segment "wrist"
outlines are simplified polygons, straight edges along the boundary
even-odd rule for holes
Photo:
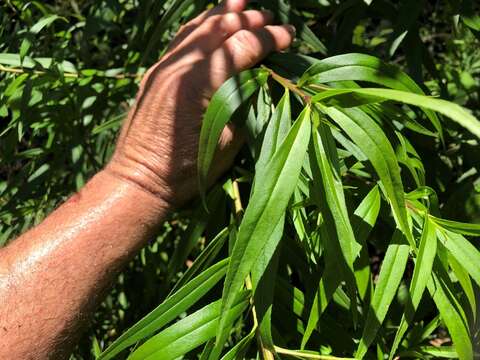
[[[157,174],[156,167],[150,167],[146,164],[135,159],[124,156],[119,156],[115,155],[112,159],[105,167],[102,171],[119,181],[129,184],[132,188],[142,192],[152,198],[152,200],[164,209],[170,210],[174,209],[171,192],[167,183]]]
[[[153,185],[143,177],[141,173],[129,172],[125,172],[123,168],[114,163],[109,163],[104,169],[95,175],[95,180],[99,181],[103,183],[108,183],[110,188],[114,187],[117,191],[122,193],[130,202],[134,206],[138,206],[143,211],[147,211],[151,214],[152,218],[160,222],[173,210],[172,204],[168,201],[165,193]]]

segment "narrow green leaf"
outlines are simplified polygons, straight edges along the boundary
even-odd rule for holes
[[[418,18],[422,13],[424,6],[423,0],[405,0],[400,3],[397,15],[395,20],[395,24],[393,28],[393,32],[390,36],[390,44],[389,55],[393,56],[405,38],[410,35],[416,31],[415,27]]]
[[[41,30],[47,27],[53,23],[54,21],[61,20],[68,22],[66,18],[58,16],[59,15],[53,14],[52,15],[48,15],[42,18],[31,27],[30,32],[30,33],[34,34],[38,34]]]
[[[273,52],[267,57],[266,62],[271,69],[283,76],[295,81],[311,66],[318,61],[316,58],[300,54],[295,53],[281,52]]]
[[[288,133],[291,125],[290,95],[288,89],[285,89],[285,93],[278,103],[267,127],[264,136],[260,153],[255,166],[257,172],[263,170],[268,162],[272,157]]]
[[[176,275],[178,270],[184,265],[185,261],[192,250],[198,242],[204,231],[210,219],[203,204],[199,204],[195,209],[190,219],[190,222],[186,230],[184,235],[180,240],[170,258],[167,271],[167,283]],[[218,210],[220,204],[223,198],[223,191],[221,187],[218,186],[213,188],[207,196],[206,202],[209,209]]]
[[[207,185],[207,180],[210,168],[221,133],[227,123],[235,111],[265,82],[268,76],[268,72],[258,69],[245,71],[236,76],[231,78],[222,85],[213,96],[205,113],[200,134],[198,156],[198,179],[201,196],[204,197]]]
[[[443,228],[448,230],[453,233],[474,236],[480,236],[480,224],[466,223],[459,222],[455,221],[447,220],[435,217],[432,217],[433,221],[437,224]]]
[[[296,185],[307,149],[310,132],[310,108],[307,107],[300,115],[272,159],[268,162],[265,168],[265,173],[270,175],[263,178],[263,182],[256,184],[243,218],[234,247],[229,268],[224,285],[223,296],[222,313],[226,313],[232,305],[235,295],[239,290],[259,255],[263,250],[275,228],[272,223],[277,225],[284,213]],[[217,337],[220,337],[224,329],[226,320],[222,316]]]
[[[347,268],[343,272],[346,277],[348,293],[352,303],[353,319],[356,323],[356,293],[354,277],[354,261],[361,248],[355,237],[350,221],[341,179],[339,161],[335,142],[329,127],[325,124],[321,122],[318,112],[313,112],[313,120],[317,130],[312,132],[312,136],[310,152],[310,162],[314,176],[318,178],[322,183],[322,194],[325,198],[328,205],[329,216],[334,225],[336,233],[336,239],[341,250],[339,255],[343,256]]]
[[[51,165],[48,163],[44,163],[39,167],[28,177],[27,182],[30,183],[36,181],[37,181],[50,170]]]
[[[467,271],[474,281],[480,286],[480,251],[463,236],[444,229],[440,229],[439,239],[448,250]]]
[[[373,294],[373,286],[370,268],[370,258],[368,252],[367,238],[370,232],[377,220],[381,204],[381,198],[378,186],[374,186],[362,201],[354,212],[354,217],[352,222],[353,230],[356,235],[357,241],[361,244],[361,248],[359,256],[354,264],[355,268],[355,276],[360,298],[365,301]]]
[[[320,60],[310,67],[302,76],[299,82],[300,86],[312,84],[318,84],[343,81],[356,81],[369,82],[385,86],[393,89],[412,92],[421,95],[425,95],[424,91],[417,85],[413,79],[396,66],[388,64],[373,56],[359,53],[350,53],[331,57]],[[442,137],[442,128],[436,114],[430,110],[426,109],[425,112],[437,131]]]
[[[318,52],[324,55],[327,53],[327,49],[323,43],[307,25],[303,19],[292,12],[292,10],[289,4],[283,0],[260,0],[259,3],[276,14],[275,15],[281,23],[286,23],[294,25],[297,31],[297,36],[301,39],[313,49],[313,51]]]
[[[408,324],[412,322],[415,313],[421,300],[425,289],[430,278],[436,253],[437,244],[436,229],[435,224],[427,217],[425,220],[419,247],[418,254],[415,261],[415,266],[409,290],[410,298],[407,304],[394,340],[390,353],[389,359],[393,359],[394,356],[408,327]]]
[[[344,195],[343,186],[340,175],[338,154],[336,148],[333,137],[328,126],[323,123],[321,123],[317,112],[313,112],[314,123],[318,126],[317,131],[312,132],[312,151],[315,155],[316,162],[318,165],[324,185],[327,203],[334,219],[337,235],[344,258],[349,268],[353,273],[353,265],[355,258],[361,247],[356,241],[350,221]]]
[[[440,261],[436,260],[434,266],[434,271],[427,285],[430,293],[451,336],[460,360],[466,360],[473,359],[473,352],[470,333],[467,326],[464,321],[465,315],[462,310],[451,289],[451,284],[447,273],[442,268]]]
[[[225,313],[221,313],[221,300],[216,301],[208,305],[177,322],[168,328],[151,338],[134,351],[129,358],[131,360],[175,359],[185,354],[214,337],[219,322],[220,314],[225,318],[227,324],[233,323],[242,313],[247,307],[249,303],[249,291],[244,291],[238,294],[230,309]]]
[[[30,30],[23,39],[20,46],[19,53],[20,59],[23,60],[29,51],[34,40],[34,35],[39,33],[43,29],[47,27],[55,21],[60,19],[66,21],[66,19],[57,15],[53,14],[54,15],[48,15],[42,18],[36,23],[32,26]]]
[[[416,339],[417,343],[420,343],[425,340],[429,338],[434,331],[441,325],[441,320],[440,315],[438,315],[434,318],[423,328],[421,333],[419,334],[418,339]]]
[[[148,59],[151,53],[158,44],[162,37],[171,25],[179,21],[181,17],[185,11],[195,0],[177,0],[169,3],[169,6],[164,13],[159,21],[157,22],[150,38],[145,49],[143,51],[142,58],[140,62],[141,64],[145,64]]]
[[[396,66],[387,64],[374,56],[357,53],[351,53],[326,58],[317,62],[308,69],[302,76],[299,82],[300,86],[340,81],[364,81],[379,84],[394,89],[414,92],[420,94],[424,94],[421,88],[406,74],[401,69]]]
[[[338,274],[341,274],[341,270],[336,264],[336,260],[327,262],[325,270],[320,280],[318,288],[316,292],[307,323],[302,339],[301,345],[301,349],[304,349],[307,343],[316,327],[321,316],[325,310],[335,292],[340,285],[343,277]]]
[[[312,102],[324,101],[331,97],[334,97],[345,94],[352,93],[362,96],[366,96],[371,99],[391,100],[432,110],[442,114],[448,117],[471,132],[473,134],[480,138],[480,122],[466,109],[457,104],[448,101],[408,92],[388,89],[372,88],[365,88],[361,89],[337,89],[329,90],[319,93],[312,98]]]
[[[473,317],[473,321],[475,322],[477,317],[477,303],[475,291],[472,282],[471,278],[467,270],[463,267],[452,253],[448,252],[448,262],[454,274],[461,286],[466,296],[471,308],[471,312]]]
[[[370,345],[374,340],[381,325],[393,300],[403,276],[407,262],[410,248],[404,241],[404,237],[400,231],[396,230],[388,247],[383,261],[378,280],[366,320],[362,335],[355,357],[361,359],[364,357]]]
[[[319,286],[316,292],[301,345],[301,349],[304,349],[320,318],[338,287],[342,280],[338,263],[331,251],[328,247],[325,255],[326,261],[326,266],[319,283]],[[366,239],[371,229],[375,223],[380,209],[380,194],[377,186],[375,186],[362,201],[354,212],[355,216],[352,224],[357,240],[361,243],[365,244],[360,253],[367,252],[366,246]],[[363,278],[364,284],[358,286],[362,299],[368,288],[371,281],[369,260],[368,253],[365,253],[363,258],[358,259],[359,263],[357,272],[357,285]],[[362,259],[365,263],[361,262]],[[331,240],[327,238],[327,241]]]
[[[3,95],[7,98],[12,96],[21,85],[28,79],[30,75],[28,74],[22,74],[20,75],[15,77],[9,84],[3,92]]]
[[[39,64],[44,68],[49,68],[55,61],[51,58],[31,58],[26,55],[22,62],[19,54],[9,53],[0,53],[0,64],[5,65],[16,67],[21,67],[30,69],[34,68]],[[75,66],[71,62],[63,61],[58,64],[59,68],[65,72],[77,73],[77,71]]]
[[[244,358],[244,354],[248,348],[248,347],[255,336],[255,331],[251,331],[249,334],[240,341],[229,351],[220,359],[223,360],[235,360],[242,359]]]
[[[406,209],[403,186],[400,174],[400,169],[393,149],[385,134],[376,122],[366,114],[359,109],[344,109],[328,108],[322,107],[322,110],[340,126],[368,158],[375,169],[380,179],[387,198],[390,203],[394,216],[399,228],[404,234],[411,245],[414,246],[414,242],[409,225],[408,217]]]
[[[221,230],[209,243],[206,247],[195,260],[192,265],[188,268],[180,279],[176,282],[169,295],[169,296],[175,292],[187,282],[201,272],[212,263],[220,251],[229,235],[231,231],[231,227],[229,227]]]
[[[222,279],[226,272],[228,263],[228,259],[224,259],[203,272],[198,276],[183,286],[175,293],[169,297],[161,304],[124,333],[111,345],[103,352],[99,359],[104,360],[111,359],[117,355],[121,351],[140,340],[150,336],[168,323],[173,320],[193,305],[199,300],[214,286]]]
[[[27,34],[27,35],[22,41],[19,50],[19,55],[21,60],[23,60],[29,51],[31,47],[32,43],[32,39],[31,38],[32,36]]]
[[[92,135],[96,135],[108,130],[112,129],[119,128],[122,121],[126,116],[128,114],[124,113],[121,113],[121,114],[114,116],[106,121],[100,124],[96,125],[95,126],[92,130]]]
[[[408,351],[404,351],[399,354],[399,358],[412,358],[429,359],[433,358],[434,359],[441,358],[456,359],[460,359],[455,349],[455,347],[451,346],[443,346],[439,347],[433,346],[422,346]]]
[[[474,2],[471,0],[462,0],[461,3],[460,1],[461,5],[460,13],[463,23],[475,31],[480,32],[480,14],[474,10]]]
[[[251,271],[251,275],[254,293],[254,302],[258,323],[258,331],[262,342],[262,346],[274,351],[274,344],[271,331],[271,315],[274,296],[275,282],[277,274],[279,255],[279,250],[278,245],[283,235],[285,217],[283,216],[275,228],[263,251],[261,253]]]

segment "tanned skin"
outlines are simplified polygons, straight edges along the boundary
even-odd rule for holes
[[[103,170],[96,174],[79,193],[75,194],[41,223],[0,250],[0,359],[63,359],[68,357],[83,327],[121,269],[153,236],[157,228],[171,211],[181,206],[196,195],[196,157],[202,116],[212,94],[227,78],[258,63],[270,52],[282,50],[290,46],[295,30],[289,25],[271,26],[272,16],[266,12],[245,10],[247,0],[228,0],[218,6],[202,14],[182,27],[163,58],[148,71],[143,79],[134,105],[122,128],[113,157]],[[223,131],[213,171],[212,181],[229,167],[242,142],[242,138],[232,126]]]

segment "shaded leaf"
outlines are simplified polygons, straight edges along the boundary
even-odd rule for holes
[[[215,151],[222,131],[234,112],[266,81],[269,73],[264,70],[247,70],[238,75],[227,80],[217,91],[213,96],[205,113],[200,134],[198,156],[198,178],[200,193],[203,198],[206,190],[208,174],[213,160]]]

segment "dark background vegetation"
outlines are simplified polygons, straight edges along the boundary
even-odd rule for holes
[[[180,25],[212,4],[211,0],[186,1],[175,11],[166,13],[173,1],[135,0],[74,0],[42,1],[2,0],[0,11],[0,246],[40,221],[56,206],[81,187],[109,159],[119,126],[136,93],[140,76],[160,55]],[[372,54],[400,66],[433,94],[468,107],[480,119],[480,33],[473,23],[465,24],[458,15],[480,13],[477,1],[409,1],[373,0],[369,6],[364,0],[291,0],[287,15],[308,24],[326,47],[314,49],[298,39],[291,50],[320,57],[350,52]],[[171,262],[175,246],[184,236],[193,210],[186,209],[164,224],[158,235],[127,267],[98,311],[71,359],[89,359],[163,299],[186,265]],[[427,184],[437,191],[444,218],[480,222],[480,179],[479,170],[480,148],[475,139],[448,123],[445,146],[412,133],[410,139],[420,153],[426,168]],[[279,8],[276,0],[260,2],[272,8]],[[202,237],[189,258],[194,259],[202,243]],[[215,233],[217,224],[208,224],[206,232]],[[378,256],[371,259],[374,269],[379,260]]]

